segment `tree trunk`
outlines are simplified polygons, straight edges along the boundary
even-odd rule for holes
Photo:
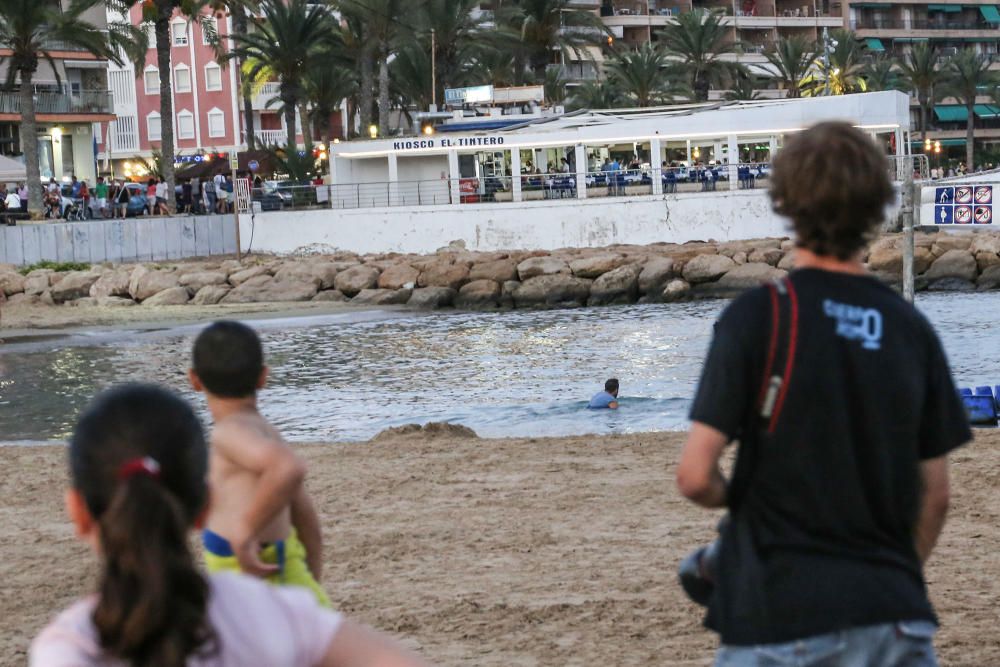
[[[296,135],[296,114],[297,102],[295,99],[282,97],[282,101],[284,106],[283,110],[285,119],[286,131],[286,149],[289,154],[297,150]]]
[[[974,96],[973,101],[967,104],[967,112],[968,116],[967,120],[966,137],[966,172],[971,173],[975,172],[974,165]]]
[[[26,175],[29,197],[28,207],[30,211],[42,212],[42,184],[39,169],[38,139],[32,85],[32,72],[26,72],[22,71],[20,85],[20,106],[21,120],[20,137],[22,149],[25,157]]]
[[[389,134],[389,75],[388,54],[386,49],[382,51],[379,65],[378,88],[378,109],[380,136],[385,136]]]
[[[303,140],[306,148],[312,147],[313,142],[311,120],[307,108],[307,103],[303,102],[298,107],[298,112],[302,129]]]
[[[246,131],[246,142],[248,151],[252,151],[256,148],[255,125],[253,114],[252,94],[250,88],[246,85],[241,92]],[[245,36],[248,32],[248,20],[244,8],[238,5],[233,7],[232,16],[233,34]],[[236,59],[234,64],[237,68],[241,68],[242,60]],[[238,136],[235,143],[240,143]]]
[[[360,89],[359,100],[360,132],[361,136],[367,136],[372,120],[371,116],[375,86],[373,55],[372,50],[366,46],[361,55]]]
[[[171,88],[172,84],[170,19],[172,14],[172,5],[159,6],[159,13],[154,25],[156,38],[157,64],[159,71],[161,139],[161,157],[160,166],[162,179],[166,182],[168,207],[172,210],[176,210],[176,195],[174,187],[174,160],[175,156],[174,139],[174,124]]]
[[[921,140],[926,139],[927,123],[927,114],[928,100],[926,96],[918,96],[918,101],[920,117],[919,119],[920,125],[920,136]]]

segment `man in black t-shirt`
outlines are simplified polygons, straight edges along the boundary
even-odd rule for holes
[[[937,624],[921,571],[943,527],[949,496],[946,454],[972,438],[964,411],[955,391],[943,350],[931,326],[918,311],[864,270],[862,250],[893,196],[886,157],[867,135],[843,123],[823,123],[794,136],[774,159],[771,193],[775,211],[791,219],[796,237],[796,269],[780,286],[752,289],[734,301],[720,317],[690,416],[693,424],[676,473],[680,492],[707,508],[729,507],[730,520],[723,524],[717,562],[701,571],[714,579],[706,625],[722,636],[716,665],[821,664],[825,667],[917,667],[937,665],[931,640]],[[734,439],[740,442],[732,480],[727,484],[718,465],[725,446]]]

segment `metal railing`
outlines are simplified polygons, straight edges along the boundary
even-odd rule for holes
[[[889,170],[890,178],[895,181],[900,182],[905,181],[908,175],[912,173],[914,180],[925,180],[930,178],[930,172],[928,156],[925,154],[916,154],[908,156],[889,156],[890,166]]]
[[[855,30],[974,30],[998,32],[998,27],[982,21],[931,21],[919,19],[907,20],[890,19],[876,20],[867,19],[851,21],[851,28]]]
[[[35,112],[41,114],[70,113],[68,114],[85,113],[110,114],[113,108],[112,96],[110,91],[94,90],[96,91],[84,91],[74,94],[67,94],[59,92],[34,92]],[[0,91],[0,113],[16,114],[21,112],[20,91]]]
[[[287,142],[287,132],[282,129],[280,130],[255,130],[254,135],[259,142],[267,146],[277,145],[278,146],[284,146]]]

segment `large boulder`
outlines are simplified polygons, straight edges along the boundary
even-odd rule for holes
[[[970,231],[952,234],[950,233],[939,233],[936,237],[931,248],[932,252],[937,258],[952,250],[969,250],[973,241],[974,233]]]
[[[730,258],[721,255],[709,254],[695,256],[686,263],[683,270],[683,278],[689,283],[694,284],[716,280],[736,266],[735,262]]]
[[[26,281],[25,277],[14,271],[4,271],[0,273],[0,290],[7,296],[24,292]]]
[[[795,253],[794,249],[790,251],[787,251],[777,265],[777,268],[782,270],[789,271],[793,270],[795,267]]]
[[[94,298],[98,307],[107,308],[132,307],[138,304],[130,298],[115,296],[102,296]]]
[[[594,279],[621,266],[628,261],[626,257],[616,253],[601,253],[574,260],[569,263],[569,268],[576,277]]]
[[[356,295],[364,289],[371,289],[376,287],[380,273],[378,269],[372,266],[364,265],[357,265],[349,268],[337,274],[334,281],[334,285],[336,289],[342,292],[345,296],[352,297]]]
[[[46,291],[51,287],[50,282],[49,273],[45,273],[33,275],[31,272],[24,280],[24,294],[31,296],[35,296],[40,295]],[[4,287],[0,287],[0,291],[4,291]],[[126,294],[127,292],[127,280],[126,282]]]
[[[453,304],[456,294],[456,290],[448,287],[433,286],[414,289],[410,298],[407,302],[408,306],[416,308],[429,309],[433,309],[451,306]]]
[[[91,287],[96,283],[101,274],[89,271],[73,271],[64,276],[56,285],[51,288],[51,295],[53,300],[57,303],[61,303],[72,300],[89,297]]]
[[[513,259],[508,258],[476,263],[471,268],[468,276],[470,281],[485,280],[489,280],[501,283],[511,280],[517,280],[518,276],[517,267],[517,262]]]
[[[205,285],[199,289],[190,302],[193,305],[214,305],[219,303],[232,289],[229,285]]]
[[[421,272],[417,281],[418,287],[445,287],[456,291],[468,279],[469,267],[464,263],[455,263],[451,258],[428,264]]]
[[[786,271],[774,267],[767,263],[751,262],[733,268],[719,279],[716,284],[719,288],[736,291],[741,291],[787,275]]]
[[[280,281],[268,276],[260,275],[249,280],[234,289],[221,299],[221,303],[289,302],[307,301],[312,299],[317,293],[317,285],[312,282]]]
[[[340,303],[348,301],[348,299],[343,293],[338,290],[326,290],[318,293],[313,297],[312,301],[317,302],[335,302]]]
[[[129,269],[118,269],[102,273],[98,279],[91,287],[88,295],[95,298],[108,297],[130,297],[129,288],[130,279],[132,271]]]
[[[514,302],[517,308],[538,307],[573,307],[585,305],[589,296],[592,281],[565,274],[549,274],[536,276],[523,282],[513,292]]]
[[[517,266],[517,270],[520,280],[524,282],[531,278],[539,276],[571,273],[569,266],[561,259],[549,256],[543,256],[541,257],[531,257],[520,262]]]
[[[674,260],[670,257],[657,256],[648,259],[642,267],[638,280],[638,288],[640,293],[649,294],[654,294],[661,290],[663,285],[672,277],[674,269]]]
[[[331,289],[334,285],[336,275],[341,270],[345,263],[341,262],[313,261],[307,264],[312,275],[320,279],[320,289],[323,290]]]
[[[1000,287],[1000,265],[996,265],[986,268],[978,278],[977,283],[978,288],[982,290],[996,289]]]
[[[141,305],[148,306],[185,305],[189,300],[189,293],[187,287],[175,286],[161,291],[143,301]]]
[[[970,291],[976,289],[976,285],[970,281],[954,277],[947,277],[930,282],[927,288],[930,291]]]
[[[514,295],[515,292],[521,285],[520,281],[514,280],[503,281],[501,288],[500,301],[500,308],[515,308]]]
[[[271,275],[268,266],[258,265],[234,272],[229,274],[228,278],[228,282],[235,287],[239,287],[249,279],[264,275]]]
[[[350,303],[353,305],[373,305],[377,306],[386,305],[397,305],[406,304],[410,298],[413,290],[410,288],[402,288],[400,289],[364,289],[351,299]]]
[[[883,272],[901,274],[902,270],[903,256],[900,237],[889,237],[872,244],[868,258],[869,269],[876,273]],[[925,246],[914,246],[914,274],[924,273],[934,260],[934,256],[929,248]]]
[[[691,288],[690,284],[683,280],[679,279],[673,279],[664,287],[660,296],[662,301],[668,303],[684,300],[690,296]]]
[[[638,279],[642,269],[638,264],[622,266],[602,274],[594,281],[590,288],[590,296],[588,300],[588,305],[600,305],[634,303],[638,295]]]
[[[956,278],[966,281],[974,281],[978,271],[976,260],[968,250],[952,249],[939,256],[923,276],[931,282],[945,278]]]
[[[319,290],[322,284],[322,278],[313,271],[312,264],[296,263],[288,263],[280,267],[274,274],[275,281],[288,282],[313,283]]]
[[[486,309],[498,307],[500,302],[501,290],[501,284],[497,281],[485,279],[478,279],[465,284],[459,291],[455,300],[455,307],[463,309]]]
[[[180,286],[186,287],[191,294],[197,294],[203,287],[211,285],[227,285],[227,277],[225,273],[220,271],[200,271],[198,272],[181,274],[178,281]]]
[[[142,274],[137,281],[130,281],[130,294],[136,301],[143,301],[167,289],[179,286],[178,280],[179,276],[171,271],[155,270]],[[131,290],[133,282],[135,286],[135,290]]]
[[[378,287],[383,289],[396,290],[406,287],[413,288],[416,284],[421,272],[408,264],[402,263],[400,264],[393,264],[384,269],[380,275],[377,282]]]
[[[770,248],[758,247],[751,251],[747,256],[747,262],[752,263],[761,263],[768,264],[775,267],[785,255],[779,248]]]

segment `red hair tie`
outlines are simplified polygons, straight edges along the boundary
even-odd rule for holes
[[[128,460],[119,467],[117,474],[118,480],[126,480],[137,475],[144,475],[157,479],[160,475],[160,464],[154,459],[149,456],[145,457]]]

